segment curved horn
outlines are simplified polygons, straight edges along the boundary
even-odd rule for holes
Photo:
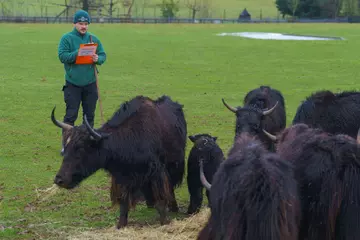
[[[270,109],[265,111],[263,111],[263,115],[265,116],[271,114],[275,109],[278,104],[278,100],[275,105]]]
[[[276,136],[271,134],[266,131],[267,130],[262,129],[262,130],[266,136],[267,135],[272,141],[277,141],[277,137]]]
[[[207,180],[204,174],[203,164],[203,160],[201,158],[199,163],[200,165],[200,179],[204,187],[208,190],[212,189],[211,188],[211,185]]]
[[[225,101],[223,97],[222,100],[222,101],[225,106],[231,111],[235,113],[236,113],[237,109],[228,105]]]
[[[359,128],[357,136],[357,140],[356,138],[358,144],[360,144],[360,128]]]
[[[101,140],[103,138],[101,134],[97,133],[90,125],[87,119],[86,115],[84,115],[84,119],[85,123],[87,129],[91,135],[91,136],[95,138],[95,140]]]
[[[56,107],[56,105],[55,105],[52,111],[51,115],[51,119],[54,124],[55,125],[62,129],[67,130],[71,129],[73,126],[70,125],[63,122],[61,122],[55,119],[55,115],[54,114]]]

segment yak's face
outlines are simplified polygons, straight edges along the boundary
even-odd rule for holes
[[[236,127],[235,131],[236,135],[243,133],[249,133],[253,135],[257,135],[261,133],[262,135],[262,121],[264,117],[259,109],[253,108],[240,108],[236,113]]]
[[[272,113],[276,108],[278,104],[278,102],[271,108],[267,110],[257,108],[257,107],[250,106],[240,107],[233,107],[227,104],[223,98],[222,100],[224,106],[236,115],[236,126],[235,131],[236,135],[238,135],[242,133],[249,133],[256,136],[261,135],[265,135],[263,134],[264,128],[263,130],[262,122],[266,116]]]
[[[211,150],[216,144],[217,137],[214,137],[208,134],[196,134],[198,135],[193,135],[189,136],[189,139],[194,143],[194,147],[199,150],[202,151]]]
[[[64,148],[63,161],[61,166],[55,178],[54,182],[59,186],[67,189],[71,189],[77,186],[80,182],[88,177],[95,172],[101,167],[99,155],[99,149],[101,142],[94,140],[83,125],[79,127],[74,127],[66,132],[64,135]]]
[[[90,126],[85,116],[84,115],[85,125],[74,127],[68,124],[56,120],[54,115],[55,107],[54,108],[51,115],[51,119],[55,126],[62,128],[64,133],[63,138],[64,147],[63,162],[54,180],[55,184],[66,189],[71,189],[77,186],[80,182],[88,177],[102,167],[103,167],[103,160],[101,156],[103,141],[112,134],[104,134],[99,133]]]

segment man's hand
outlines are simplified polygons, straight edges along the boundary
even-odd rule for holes
[[[92,57],[93,62],[96,63],[98,60],[98,55],[96,54],[95,53]]]

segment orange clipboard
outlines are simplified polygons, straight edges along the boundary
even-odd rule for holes
[[[96,53],[96,51],[98,44],[96,43],[93,43],[89,44],[80,44],[80,46],[77,57],[76,58],[75,64],[93,64],[92,56]]]

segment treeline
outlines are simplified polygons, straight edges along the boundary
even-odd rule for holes
[[[276,0],[276,6],[279,11],[283,16],[283,17],[287,16],[303,18],[334,18],[342,16],[352,16],[357,15],[360,5],[360,0]]]

